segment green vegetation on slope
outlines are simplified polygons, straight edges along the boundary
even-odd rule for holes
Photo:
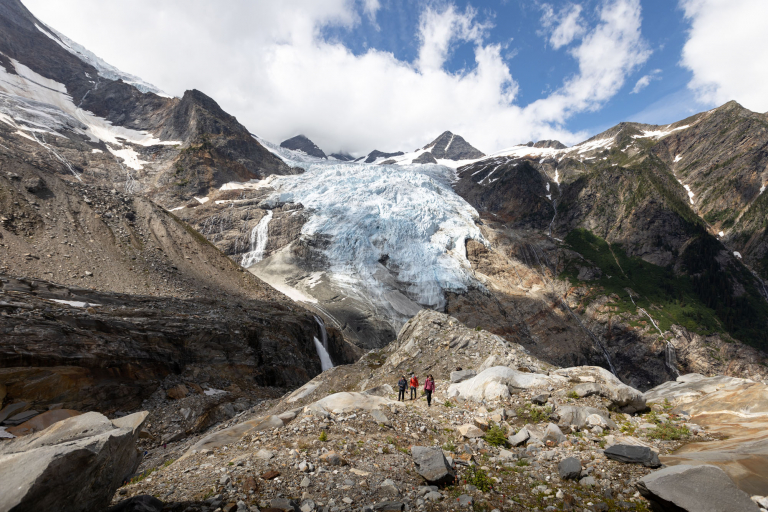
[[[676,275],[672,270],[649,263],[640,258],[627,256],[620,244],[611,244],[587,230],[575,229],[567,235],[564,241],[602,271],[602,277],[588,283],[595,288],[587,300],[603,295],[615,294],[618,298],[618,313],[626,311],[641,313],[635,307],[645,308],[664,332],[673,324],[681,325],[692,332],[703,334],[725,332],[745,343],[764,349],[768,346],[768,305],[760,296],[747,269],[739,264],[723,267],[716,258],[723,248],[713,237],[701,235],[690,244],[681,257],[688,275]],[[578,283],[579,261],[571,260],[562,275]],[[745,291],[738,297],[734,292],[733,282],[741,283]],[[634,291],[632,299],[627,289]]]
[[[673,324],[681,325],[693,332],[704,334],[722,331],[722,327],[713,310],[702,303],[694,289],[692,281],[688,276],[676,276],[672,270],[649,263],[637,257],[628,257],[620,244],[609,244],[603,239],[584,229],[575,229],[568,234],[564,241],[575,251],[579,253],[602,271],[602,277],[587,283],[595,288],[590,298],[595,298],[599,295],[615,294],[618,298],[618,303],[612,304],[619,307],[618,313],[627,311],[640,314],[636,307],[644,308],[654,319],[663,332]],[[574,282],[578,282],[579,260],[571,260],[562,275]],[[627,289],[631,289],[634,293],[631,299]]]

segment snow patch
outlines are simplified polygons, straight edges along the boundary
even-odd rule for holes
[[[91,153],[92,152],[94,154],[103,153],[103,151],[99,149],[92,149]]]
[[[673,163],[677,163],[678,162],[682,159],[682,155],[678,155],[680,154],[676,155],[673,161]]]
[[[195,200],[197,200],[200,204],[204,204],[208,202],[210,199],[210,198],[206,196],[207,197],[200,198],[193,196]]]
[[[739,259],[742,259],[742,257],[740,253],[741,252],[735,251],[734,250],[733,255]]]
[[[227,393],[227,391],[211,388],[209,388],[204,390],[204,394],[208,396],[213,396]]]
[[[718,234],[719,237],[724,237],[724,232],[722,231],[721,230]]]

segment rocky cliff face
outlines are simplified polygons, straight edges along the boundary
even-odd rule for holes
[[[280,144],[281,147],[296,151],[300,151],[310,156],[313,156],[319,158],[327,159],[326,155],[317,145],[304,135],[298,135],[284,141]]]
[[[0,3],[0,251],[0,275],[3,281],[0,361],[4,403],[22,401],[41,410],[61,402],[79,410],[115,411],[135,408],[169,378],[182,376],[193,384],[192,370],[248,393],[274,386],[293,387],[321,371],[314,338],[322,339],[322,330],[312,313],[295,306],[291,300],[249,274],[178,217],[160,206],[199,205],[226,183],[257,181],[274,174],[297,173],[266,149],[235,119],[199,90],[187,91],[182,98],[166,98],[155,88],[117,70],[39,22],[16,0]],[[353,360],[356,354],[329,325],[329,351],[336,362]],[[288,223],[285,230],[300,229],[301,223]]]
[[[435,159],[461,160],[465,160],[481,158],[485,156],[485,154],[473,147],[463,138],[448,131],[446,131],[432,142],[424,147],[423,150],[429,150]]]

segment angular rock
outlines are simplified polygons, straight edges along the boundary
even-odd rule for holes
[[[459,432],[463,437],[470,438],[476,438],[481,437],[485,434],[481,429],[474,425],[470,424],[464,424],[457,428]]]
[[[476,376],[477,374],[475,370],[460,370],[458,371],[453,371],[450,375],[450,379],[451,383],[459,383]]]
[[[300,509],[297,503],[293,500],[289,500],[285,498],[275,498],[270,501],[270,507],[279,511],[284,512],[300,512]]]
[[[341,457],[334,451],[330,451],[320,456],[320,460],[328,464],[333,465],[341,465],[342,461]]]
[[[401,502],[391,501],[386,501],[378,503],[373,506],[373,510],[377,512],[399,512],[405,510],[405,504]]]
[[[472,506],[474,500],[471,496],[463,494],[459,496],[458,501],[459,505],[463,507],[468,507]]]
[[[695,466],[680,465],[668,467],[645,476],[636,483],[637,490],[659,510],[694,512],[759,512],[759,508],[746,493],[738,489],[725,472],[716,466],[708,465]]]
[[[3,425],[10,426],[16,426],[28,421],[36,416],[41,413],[35,410],[28,410],[23,412],[16,414],[6,419],[3,423]]]
[[[393,426],[391,422],[385,414],[385,413],[378,409],[375,409],[370,412],[371,416],[377,424],[384,425],[389,427]]]
[[[548,401],[550,397],[550,393],[542,393],[532,397],[531,401],[533,404],[540,405],[545,405]]]
[[[140,461],[135,445],[140,428],[147,416],[147,412],[137,413],[112,421],[95,411],[61,421],[40,432],[0,444],[0,480],[3,484],[3,491],[0,495],[0,510],[58,510],[63,511],[102,510],[107,508],[114,493],[124,480],[136,470]]]
[[[623,444],[616,444],[607,448],[604,453],[606,457],[620,462],[629,463],[640,463],[647,467],[655,468],[661,465],[657,453],[647,446],[642,446]]]
[[[550,444],[556,446],[565,441],[566,437],[562,432],[558,426],[553,423],[549,423],[544,433],[542,440],[545,444],[550,445]]]
[[[594,477],[590,476],[588,476],[579,480],[579,484],[583,486],[592,486],[596,485],[596,481]]]
[[[274,457],[274,452],[266,449],[262,448],[255,454],[256,458],[267,461]]]
[[[562,460],[558,465],[558,471],[561,478],[565,480],[570,479],[578,479],[581,473],[582,467],[581,462],[578,458],[574,457],[569,457]]]
[[[486,419],[478,417],[473,418],[473,423],[484,432],[488,430],[489,426],[488,422]]]
[[[530,437],[530,432],[525,428],[521,428],[515,435],[508,438],[508,442],[513,446],[519,446],[527,441]]]
[[[418,473],[430,484],[437,485],[444,485],[454,482],[456,475],[443,454],[442,449],[438,447],[429,447],[413,446],[411,449],[412,456]]]

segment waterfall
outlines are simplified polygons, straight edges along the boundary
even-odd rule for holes
[[[266,214],[253,229],[250,236],[250,252],[243,255],[242,261],[241,265],[246,268],[256,264],[263,259],[268,239],[268,225],[273,216],[272,210],[268,210]]]
[[[328,351],[328,341],[327,332],[324,323],[321,318],[315,316],[314,318],[320,327],[322,342],[315,337],[314,340],[317,352],[320,358],[322,371],[324,371],[334,367]]]

